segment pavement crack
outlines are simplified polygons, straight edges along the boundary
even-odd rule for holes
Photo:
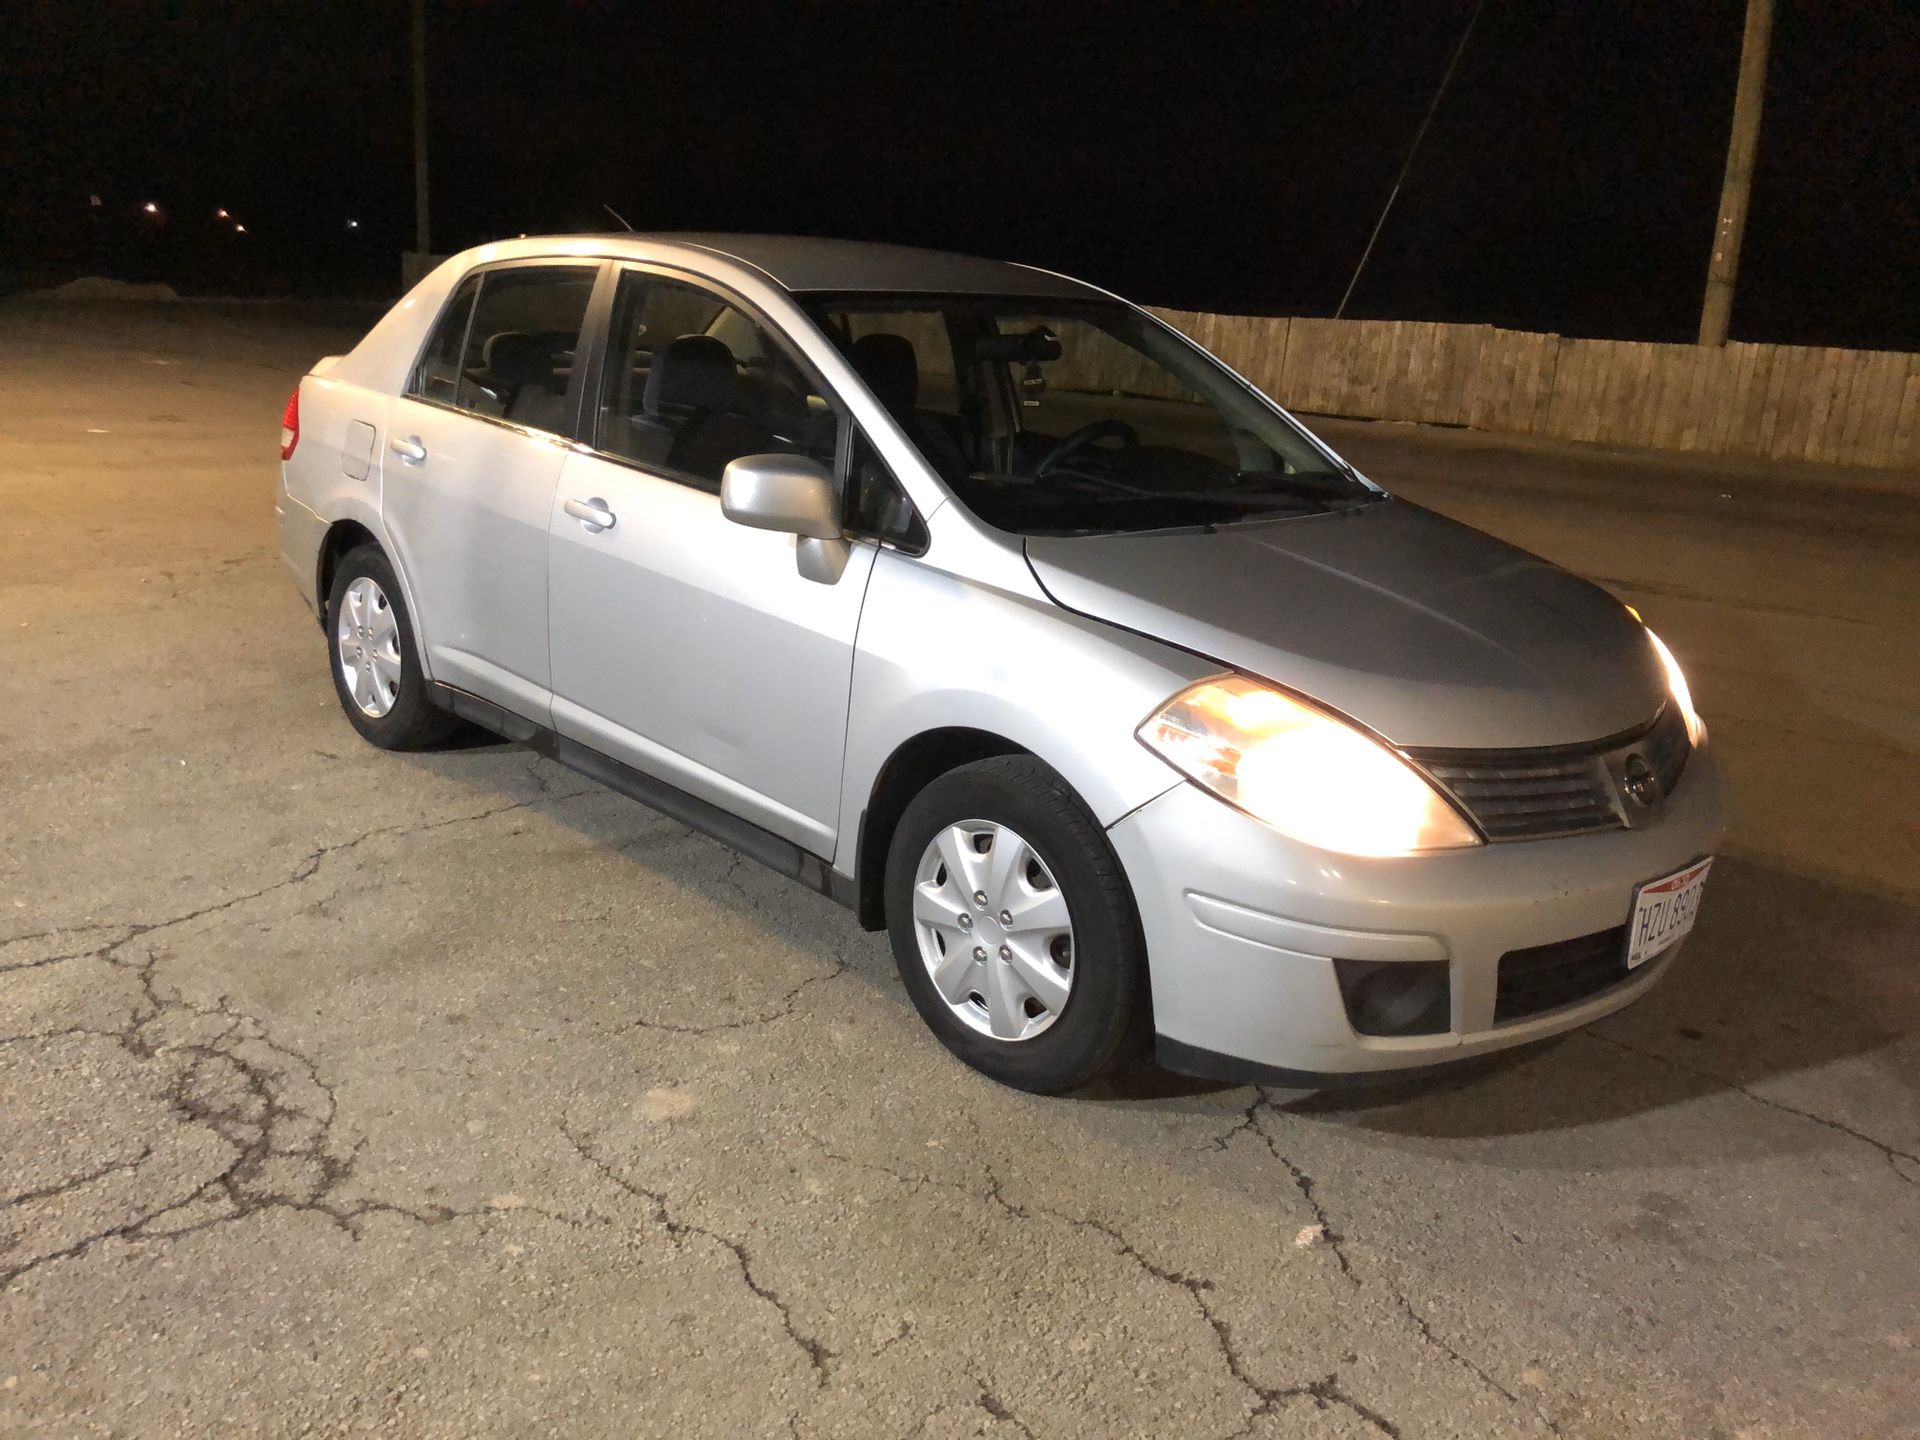
[[[968,1372],[966,1378],[975,1389],[975,1394],[963,1400],[947,1400],[933,1407],[904,1435],[903,1440],[914,1440],[925,1433],[929,1425],[942,1415],[964,1408],[982,1411],[996,1423],[995,1434],[1001,1424],[1016,1427],[1021,1433],[1033,1438],[1035,1432],[986,1383],[979,1375]]]
[[[1592,1039],[1626,1053],[1657,1062],[1682,1072],[1711,1082],[1777,1111],[1806,1120],[1858,1141],[1880,1152],[1897,1176],[1908,1183],[1920,1186],[1920,1180],[1902,1168],[1901,1160],[1920,1167],[1920,1154],[1901,1149],[1844,1123],[1798,1107],[1764,1094],[1733,1078],[1627,1042],[1589,1027],[1581,1032]]]
[[[979,1390],[974,1403],[995,1421],[1013,1425],[1022,1433],[1032,1437],[1034,1432],[988,1385],[977,1376],[969,1375],[969,1379]]]
[[[1469,1358],[1435,1332],[1429,1321],[1413,1304],[1403,1290],[1389,1286],[1395,1303],[1413,1325],[1423,1342],[1435,1348],[1475,1376],[1488,1388],[1515,1406],[1533,1411],[1554,1435],[1563,1433],[1555,1422],[1503,1384],[1481,1366]]]
[[[346,840],[317,848],[297,862],[287,876],[269,884],[156,921],[138,921],[115,924],[93,924],[45,930],[0,940],[0,949],[77,931],[112,932],[113,938],[90,948],[78,949],[0,967],[0,974],[39,968],[76,959],[100,959],[115,964],[118,953],[134,941],[215,915],[311,880],[329,857],[354,849],[372,839],[385,836],[404,837],[483,820],[542,804],[578,798],[595,792],[591,786],[553,794],[546,782],[538,781],[542,793],[531,798],[490,807],[481,811],[424,822],[404,823],[372,828]]]
[[[818,1387],[827,1383],[834,1354],[820,1339],[799,1329],[789,1303],[757,1274],[754,1258],[745,1243],[677,1215],[665,1191],[652,1189],[626,1177],[594,1146],[590,1137],[581,1135],[564,1116],[559,1123],[559,1130],[575,1152],[606,1180],[624,1193],[649,1205],[652,1220],[677,1247],[683,1247],[691,1236],[708,1240],[730,1253],[748,1290],[776,1312],[788,1337],[807,1358]]]
[[[1340,1386],[1337,1373],[1330,1373],[1320,1379],[1273,1392],[1272,1404],[1266,1411],[1257,1411],[1238,1435],[1250,1434],[1252,1420],[1289,1400],[1307,1398],[1313,1401],[1316,1409],[1326,1410],[1338,1407],[1346,1409],[1391,1440],[1399,1440],[1403,1433],[1397,1425],[1379,1412],[1355,1397]]]
[[[113,933],[113,939],[91,947],[65,951],[28,960],[0,966],[0,974],[10,974],[42,968],[72,960],[97,957],[117,944],[122,944],[142,932],[138,926],[82,925],[63,929],[59,928],[13,937],[0,943],[0,949],[26,945],[33,941],[87,931],[103,931]]]
[[[930,1187],[951,1190],[972,1198],[979,1198],[979,1188],[954,1181],[940,1180],[928,1175],[906,1171],[849,1156],[834,1150],[828,1141],[803,1125],[798,1130],[821,1151],[824,1157],[832,1161],[885,1176],[915,1192]]]
[[[1240,1134],[1250,1132],[1264,1136],[1258,1122],[1258,1112],[1269,1103],[1265,1090],[1255,1089],[1253,1098],[1232,1126],[1218,1135],[1210,1138],[1207,1143],[1207,1148],[1223,1152],[1229,1149],[1234,1138]],[[1270,1150],[1272,1141],[1268,1141]]]
[[[1266,1385],[1254,1376],[1236,1342],[1229,1322],[1217,1312],[1210,1296],[1215,1287],[1213,1280],[1164,1267],[1143,1253],[1119,1228],[1097,1217],[1079,1216],[1047,1207],[1019,1205],[1007,1197],[997,1176],[989,1169],[985,1198],[1020,1220],[1043,1216],[1102,1236],[1116,1252],[1153,1279],[1183,1292],[1208,1326],[1229,1375],[1252,1397],[1253,1406],[1236,1436],[1248,1434],[1256,1420],[1275,1411],[1289,1399],[1310,1396],[1320,1408],[1342,1405],[1391,1438],[1401,1433],[1395,1425],[1339,1388],[1336,1374],[1303,1386],[1282,1387]]]
[[[431,1226],[462,1214],[444,1206],[414,1207],[375,1197],[346,1198],[364,1143],[344,1144],[337,1134],[338,1103],[335,1091],[309,1056],[272,1038],[265,1023],[221,996],[209,1004],[196,1004],[161,986],[155,973],[165,953],[148,945],[139,961],[118,954],[134,939],[167,927],[152,926],[101,948],[109,962],[134,973],[141,992],[123,1027],[117,1030],[77,1027],[25,1039],[77,1033],[111,1042],[136,1060],[166,1068],[162,1095],[179,1124],[212,1132],[230,1151],[226,1165],[187,1191],[147,1205],[131,1218],[0,1269],[0,1289],[53,1262],[77,1258],[107,1240],[170,1241],[276,1209],[315,1215],[358,1241],[364,1219],[381,1214]],[[151,1141],[136,1161],[118,1162],[74,1184],[142,1164],[155,1149]],[[59,1194],[74,1185],[14,1197],[10,1204],[21,1208]],[[202,915],[227,906],[216,904],[194,912]]]
[[[0,1047],[26,1043],[80,1036],[117,1040],[121,1039],[121,1032],[83,1025],[74,1025],[45,1030],[24,1032],[0,1037]]]
[[[16,1193],[0,1197],[0,1210],[20,1205],[56,1197],[84,1187],[110,1175],[136,1170],[152,1156],[153,1148],[151,1144],[145,1144],[137,1155],[130,1159],[112,1162],[48,1186]]]
[[[291,879],[281,884],[299,883],[313,876],[329,856],[348,851],[374,838],[414,836],[466,823],[475,823],[501,815],[547,803],[576,799],[593,793],[599,787],[587,786],[555,793],[551,788],[551,780],[545,774],[529,774],[540,792],[533,797],[486,808],[481,811],[424,822],[403,823],[372,828],[350,839],[317,849],[297,866]]]
[[[1305,1384],[1289,1386],[1264,1385],[1252,1373],[1236,1343],[1229,1323],[1217,1313],[1211,1297],[1213,1281],[1162,1266],[1145,1255],[1118,1227],[1096,1217],[1079,1216],[1048,1207],[1018,1203],[1007,1195],[1002,1182],[989,1165],[984,1192],[976,1187],[849,1156],[834,1150],[826,1140],[802,1127],[802,1132],[828,1159],[886,1177],[914,1194],[931,1187],[978,1197],[1021,1221],[1044,1217],[1099,1235],[1117,1252],[1155,1280],[1183,1291],[1211,1330],[1228,1374],[1253,1398],[1253,1407],[1238,1435],[1250,1434],[1254,1422],[1293,1399],[1310,1398],[1318,1408],[1340,1407],[1350,1411],[1380,1433],[1394,1438],[1402,1434],[1396,1423],[1341,1387],[1337,1372]],[[1262,1115],[1279,1113],[1266,1092],[1260,1091],[1231,1128],[1209,1141],[1210,1148],[1225,1149],[1235,1135],[1245,1132],[1257,1135],[1293,1178],[1340,1261],[1341,1274],[1357,1288],[1363,1283],[1344,1251],[1342,1239],[1318,1197],[1315,1179],[1281,1152]],[[1554,1435],[1563,1433],[1551,1418],[1516,1394],[1438,1334],[1400,1289],[1387,1285],[1395,1309],[1407,1319],[1423,1343],[1432,1346],[1517,1408],[1530,1412]]]
[[[1331,1217],[1316,1193],[1315,1178],[1282,1152],[1264,1117],[1281,1115],[1267,1090],[1258,1089],[1234,1126],[1208,1141],[1209,1148],[1225,1150],[1236,1135],[1250,1132],[1264,1143],[1274,1160],[1286,1168],[1311,1211],[1344,1276],[1357,1289],[1363,1284],[1345,1249],[1345,1238],[1335,1227]],[[1403,1290],[1390,1282],[1382,1282],[1396,1309],[1410,1322],[1422,1342],[1440,1351],[1497,1395],[1518,1408],[1534,1413],[1553,1434],[1562,1433],[1554,1421],[1499,1381],[1493,1375],[1440,1336]]]
[[[1357,1288],[1361,1283],[1345,1247],[1345,1237],[1336,1227],[1328,1211],[1316,1193],[1314,1177],[1282,1152],[1276,1139],[1262,1119],[1263,1114],[1277,1114],[1269,1092],[1257,1088],[1254,1097],[1232,1128],[1209,1140],[1208,1148],[1225,1151],[1237,1135],[1250,1132],[1263,1143],[1274,1160],[1287,1170],[1314,1219],[1344,1278]]]
[[[635,1017],[599,1032],[603,1036],[618,1036],[637,1029],[684,1035],[707,1035],[767,1025],[789,1017],[795,1012],[804,993],[815,986],[825,984],[844,975],[851,965],[846,944],[841,944],[828,971],[805,977],[786,991],[771,1007],[760,1013],[729,1020],[698,1024],[692,1024]]]

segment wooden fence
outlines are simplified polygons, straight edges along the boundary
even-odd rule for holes
[[[1920,469],[1920,354],[1752,344],[1722,347],[1574,339],[1487,326],[1418,322],[1245,317],[1159,310],[1162,317],[1220,356],[1289,409],[1314,414],[1433,423],[1578,441],[1887,468]]]

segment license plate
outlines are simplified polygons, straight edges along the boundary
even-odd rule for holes
[[[1635,892],[1626,964],[1630,970],[1657,956],[1684,937],[1694,925],[1712,858],[1708,858],[1666,877],[1643,883]]]

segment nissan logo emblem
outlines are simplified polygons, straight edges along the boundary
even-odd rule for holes
[[[1660,788],[1658,779],[1646,760],[1638,753],[1629,756],[1624,766],[1622,788],[1628,798],[1643,808],[1650,808],[1660,800]]]

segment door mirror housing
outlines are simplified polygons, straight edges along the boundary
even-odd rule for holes
[[[799,455],[763,454],[737,458],[726,465],[722,475],[721,504],[726,518],[750,527],[794,534],[804,539],[833,540],[843,535],[833,477],[817,462]]]

